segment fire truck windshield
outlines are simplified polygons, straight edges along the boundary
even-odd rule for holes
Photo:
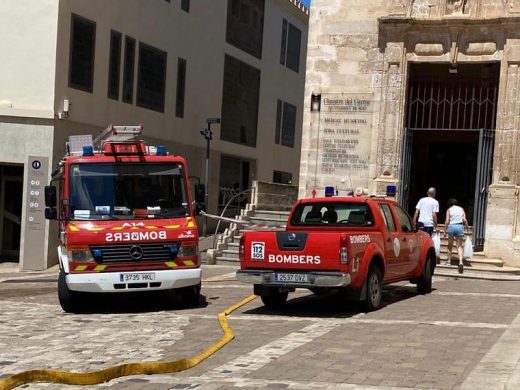
[[[186,186],[185,173],[182,164],[146,163],[83,163],[70,165],[69,200],[70,219],[83,220],[158,218],[172,218],[190,216]]]

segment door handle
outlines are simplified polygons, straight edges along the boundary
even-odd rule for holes
[[[406,241],[406,237],[405,236],[402,240],[404,243]]]
[[[391,238],[389,238],[385,241],[389,243],[391,242]]]

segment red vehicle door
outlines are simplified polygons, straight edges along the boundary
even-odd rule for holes
[[[395,247],[396,249],[396,243],[399,244],[399,233],[389,204],[385,203],[379,203],[378,206],[380,212],[384,223],[383,231],[384,247],[385,257],[387,266],[387,270],[385,279],[389,280],[394,279],[399,277],[400,267],[399,260],[396,254]]]
[[[397,217],[400,227],[400,252],[399,256],[400,271],[402,275],[410,274],[415,269],[419,261],[420,251],[418,245],[416,234],[414,231],[412,221],[408,214],[398,205],[394,205],[394,211]]]

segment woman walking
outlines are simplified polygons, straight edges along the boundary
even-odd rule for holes
[[[464,227],[468,225],[464,209],[458,205],[457,199],[452,198],[448,200],[448,209],[446,213],[445,225],[445,235],[448,234],[448,253],[447,264],[451,265],[451,257],[453,244],[453,240],[456,239],[456,245],[459,258],[458,273],[463,274],[463,251]]]

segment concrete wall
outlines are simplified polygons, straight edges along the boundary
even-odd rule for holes
[[[228,54],[261,70],[260,102],[258,116],[257,147],[253,148],[220,140],[220,125],[212,125],[214,136],[212,143],[210,194],[210,210],[216,208],[218,195],[220,155],[225,154],[256,161],[256,171],[251,173],[251,179],[272,180],[273,170],[292,172],[296,181],[298,176],[301,135],[307,30],[307,16],[288,0],[266,0],[265,9],[262,60],[258,59],[226,43],[227,2],[210,0],[191,1],[189,13],[182,11],[179,2],[132,0],[94,0],[86,2],[81,0],[61,0],[60,5],[58,30],[55,111],[62,110],[64,99],[69,99],[72,104],[68,119],[61,120],[57,127],[59,131],[57,148],[59,149],[66,134],[82,126],[86,128],[102,128],[111,123],[144,124],[146,137],[168,145],[171,151],[188,157],[190,174],[205,179],[205,141],[199,133],[208,117],[221,117],[224,57]],[[161,113],[107,98],[109,48],[111,28],[123,34],[123,48],[125,34],[136,39],[136,57],[140,41],[168,52],[165,111]],[[96,40],[93,94],[68,87],[69,55],[71,12],[96,22]],[[283,17],[302,30],[301,66],[298,74],[279,64],[282,24]],[[296,139],[294,149],[274,144],[277,99],[285,100],[297,106]],[[178,56],[187,60],[185,108],[184,118],[175,117],[175,99]],[[135,69],[134,86],[137,82],[137,64]]]

